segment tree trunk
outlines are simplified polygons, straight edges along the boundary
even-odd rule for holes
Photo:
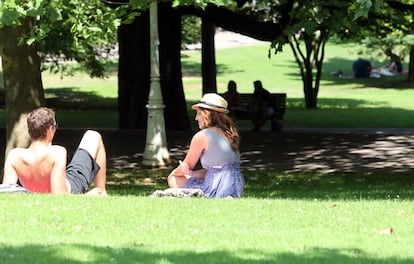
[[[216,71],[215,48],[215,33],[216,27],[211,23],[205,19],[202,19],[202,88],[203,94],[210,92],[217,92]]]
[[[317,95],[319,86],[313,86],[313,65],[311,60],[313,51],[312,42],[306,41],[305,39],[306,53],[301,50],[300,42],[303,41],[298,39],[294,36],[290,36],[289,45],[293,53],[299,69],[303,83],[303,90],[304,94],[305,106],[308,109],[317,109]]]
[[[150,73],[149,38],[149,17],[148,12],[144,12],[131,24],[122,24],[119,28],[118,32],[119,52],[118,79],[118,98],[119,120],[119,128],[124,129],[141,128],[145,128],[147,123],[147,111],[146,106],[148,99],[150,81],[149,77]]]
[[[303,81],[304,85],[305,97],[306,108],[309,109],[316,109],[317,107],[317,96],[316,91],[313,85],[312,69],[312,65],[308,62],[305,66],[305,75]]]
[[[146,128],[147,120],[147,111],[146,107],[150,86],[149,29],[149,17],[148,12],[143,12],[131,25],[121,25],[118,32],[119,50],[118,88],[119,126],[121,129]],[[160,82],[165,108],[165,125],[166,129],[177,130],[189,130],[190,128],[182,82],[181,61],[180,57],[181,45],[181,18],[170,5],[172,3],[160,3],[158,10],[159,39],[160,43],[159,48]]]
[[[175,130],[190,130],[190,127],[182,78],[181,51],[181,17],[174,8],[171,7],[171,3],[167,2],[161,3],[160,1],[159,6],[159,32],[160,46],[161,87],[165,106],[165,123],[166,129]]]
[[[6,135],[7,139],[6,154],[13,148],[18,147],[27,147],[31,141],[27,131],[26,117],[27,113],[40,106],[45,104],[40,67],[40,59],[37,53],[37,48],[33,45],[18,45],[19,38],[24,34],[28,34],[32,29],[32,21],[29,19],[25,19],[20,26],[8,26],[0,29],[0,49],[3,69],[6,104]]]

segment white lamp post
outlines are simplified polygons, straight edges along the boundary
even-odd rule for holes
[[[159,52],[158,48],[159,44],[158,33],[158,5],[157,1],[153,1],[150,5],[150,56],[151,60],[150,89],[147,108],[148,112],[146,142],[145,150],[143,158],[143,165],[149,167],[162,167],[170,164],[170,160],[166,140],[164,113],[164,107],[160,84],[159,61]]]

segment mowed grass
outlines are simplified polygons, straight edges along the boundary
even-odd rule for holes
[[[401,196],[395,194],[382,196],[369,197],[369,193],[338,197],[335,190],[345,195],[351,186],[346,184],[331,191],[333,199],[312,198],[312,191],[307,198],[300,198],[294,193],[288,193],[282,185],[275,198],[255,198],[248,195],[241,199],[187,199],[153,198],[142,196],[113,194],[108,197],[67,196],[8,194],[0,195],[1,218],[3,226],[0,238],[0,263],[316,263],[412,263],[414,259],[412,247],[414,241],[412,220],[414,216],[414,209],[412,205],[412,194],[406,197],[401,190]],[[319,192],[316,185],[313,194]]]
[[[148,196],[154,189],[163,188],[160,178],[166,174],[158,171],[148,171],[146,176],[158,180],[156,184],[150,186],[140,183],[122,188],[109,184],[110,197],[60,196],[33,194],[1,194],[0,199],[2,230],[0,237],[0,263],[7,263],[301,263],[317,264],[322,263],[412,263],[414,259],[412,248],[414,241],[412,221],[414,217],[414,179],[406,175],[323,174],[305,173],[286,174],[281,172],[245,172],[246,192],[242,199],[162,198],[152,198]]]

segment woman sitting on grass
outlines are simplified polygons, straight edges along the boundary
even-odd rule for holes
[[[187,154],[183,162],[180,162],[179,166],[172,171],[168,177],[168,184],[170,188],[180,188],[201,189],[205,196],[217,198],[232,198],[241,196],[244,188],[244,180],[240,170],[239,139],[239,135],[233,121],[228,115],[227,102],[219,95],[213,93],[209,93],[204,95],[199,103],[192,106],[192,109],[197,111],[195,119],[198,123],[200,129],[193,137]],[[197,170],[193,170],[200,159],[202,169]]]

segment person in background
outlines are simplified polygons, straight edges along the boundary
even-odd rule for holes
[[[228,105],[228,109],[231,116],[234,117],[243,116],[247,116],[249,115],[249,111],[240,103],[240,96],[238,91],[237,90],[237,85],[235,81],[231,79],[228,83],[227,90],[223,95],[223,98],[227,101]]]
[[[240,103],[239,94],[237,90],[237,85],[235,81],[234,80],[230,80],[228,83],[227,87],[227,91],[223,94],[223,98],[227,101],[229,110],[232,111],[233,108],[235,108],[239,107]]]
[[[97,131],[89,130],[84,133],[78,148],[74,154],[71,161],[67,166],[67,151],[64,147],[51,144],[57,128],[57,124],[55,118],[55,112],[51,109],[45,107],[41,107],[34,110],[28,114],[27,119],[28,132],[31,138],[31,142],[28,148],[15,148],[10,151],[6,159],[4,169],[3,184],[13,185],[19,183],[30,192],[60,194],[75,194],[86,193],[90,195],[106,195],[106,154],[101,135]],[[89,186],[94,183],[95,187],[88,192]]]
[[[261,80],[257,80],[253,82],[254,86],[253,99],[252,105],[252,109],[251,118],[254,126],[253,131],[259,131],[260,129],[268,119],[272,120],[275,112],[275,106],[271,94],[268,90],[264,89]]]
[[[393,53],[391,49],[386,49],[385,54],[389,57],[390,61],[385,67],[387,68],[389,72],[396,74],[400,74],[403,73],[403,66],[401,60],[401,58],[397,55]]]
[[[232,198],[241,197],[244,186],[244,179],[240,170],[239,135],[233,121],[228,115],[228,106],[226,100],[218,94],[212,93],[207,93],[201,98],[200,102],[192,106],[192,109],[197,111],[195,119],[197,121],[200,130],[192,137],[189,149],[184,159],[169,175],[167,180],[169,188],[178,188],[201,189],[205,196],[213,198]],[[201,163],[202,169],[195,169],[199,160]]]
[[[368,60],[360,58],[358,58],[358,59],[354,61],[352,65],[353,77],[356,78],[369,78],[371,74],[372,66],[371,62]]]

